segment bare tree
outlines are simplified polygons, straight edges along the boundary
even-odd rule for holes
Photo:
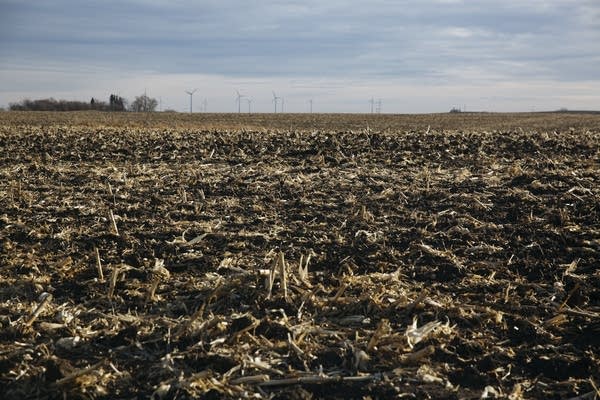
[[[109,101],[109,106],[111,111],[125,111],[126,107],[126,100],[120,96],[111,93]]]
[[[158,101],[156,99],[148,97],[146,94],[140,95],[142,96],[137,96],[133,102],[132,102],[130,107],[131,111],[138,112],[151,112],[155,111],[158,105]]]

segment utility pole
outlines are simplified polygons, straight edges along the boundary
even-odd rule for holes
[[[198,90],[196,89],[195,89],[191,91],[185,91],[190,97],[190,111],[188,112],[192,113],[193,108],[193,104],[192,102],[193,94]]]

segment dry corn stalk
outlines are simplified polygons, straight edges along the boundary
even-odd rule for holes
[[[563,309],[567,304],[576,291],[580,289],[580,285],[578,282],[570,291],[564,301],[563,301],[558,309],[559,311]]]
[[[373,214],[370,213],[367,209],[365,205],[361,205],[361,207],[359,211],[355,213],[356,218],[365,222],[373,222],[374,218]]]
[[[337,301],[342,295],[349,285],[347,282],[343,281],[338,290],[334,296],[331,300],[333,301]]]
[[[280,376],[285,376],[285,373],[282,371],[273,367],[259,358],[253,358],[249,357],[249,360],[245,361],[245,364]]]
[[[273,285],[275,281],[275,276],[279,273],[281,285],[284,293],[284,298],[288,299],[287,298],[287,271],[284,253],[280,251],[273,261],[270,269],[268,279],[266,283],[268,294],[267,298],[271,298]]]
[[[38,305],[35,309],[32,314],[29,318],[25,323],[24,325],[27,327],[31,326],[33,323],[49,303],[52,299],[52,295],[50,293],[44,292],[39,296],[38,302],[39,301]]]
[[[151,272],[151,284],[148,291],[147,296],[146,302],[150,302],[153,301],[156,290],[161,281],[165,281],[169,279],[170,275],[169,271],[164,267],[164,260],[160,259],[155,259],[155,265]]]
[[[281,277],[281,283],[284,293],[284,298],[287,299],[287,271],[285,259],[283,251],[280,251],[278,265],[279,263],[279,270]]]
[[[413,346],[428,337],[432,332],[443,324],[439,321],[432,321],[420,327],[417,327],[417,319],[416,315],[413,319],[413,322],[411,326],[407,327],[405,334],[408,345],[412,350]]]
[[[270,381],[270,379],[269,375],[265,374],[260,374],[258,375],[240,377],[232,380],[228,382],[233,385],[252,384],[258,384]]]
[[[557,315],[545,321],[544,324],[546,326],[559,326],[569,321],[565,314],[557,314]]]
[[[179,194],[183,203],[187,203],[187,194],[185,188],[186,187],[180,186],[179,190]]]
[[[389,323],[387,319],[382,319],[379,323],[376,330],[370,340],[367,347],[367,351],[372,351],[381,339],[381,338],[390,333],[390,327]]]
[[[458,257],[448,250],[444,251],[435,249],[428,245],[423,243],[417,245],[417,247],[423,252],[431,256],[443,259],[455,265],[458,268],[462,270],[463,266]]]
[[[271,298],[272,294],[272,290],[275,279],[275,276],[278,263],[278,259],[277,257],[273,259],[271,267],[268,271],[268,276],[266,280],[266,284],[268,293],[267,298]]]
[[[58,386],[68,383],[84,375],[96,372],[105,364],[105,360],[101,360],[101,361],[97,363],[86,368],[81,369],[74,372],[56,381],[55,381],[53,385]]]
[[[119,236],[119,232],[112,209],[109,209],[109,219],[111,223],[111,225],[112,233],[118,236]]]
[[[298,276],[299,280],[303,283],[309,288],[313,287],[312,286],[309,281],[308,268],[311,257],[311,253],[309,253],[305,256],[301,255],[298,268]]]
[[[103,271],[100,257],[99,253],[99,249],[96,247],[94,247],[95,256],[96,262],[96,266],[98,274],[100,281],[103,281],[104,279]]]
[[[115,288],[116,286],[118,275],[121,271],[121,267],[115,266],[112,270],[109,284],[108,297],[110,299],[113,297]]]
[[[371,358],[370,357],[364,350],[360,349],[355,349],[353,353],[354,359],[354,368],[357,370],[366,370],[369,362]]]
[[[415,352],[403,355],[400,358],[400,362],[403,364],[412,364],[416,363],[422,359],[431,355],[435,353],[435,348],[431,345]]]
[[[304,351],[298,346],[292,337],[292,336],[289,332],[287,335],[288,339],[288,343],[291,349],[300,357],[301,357],[304,355]]]

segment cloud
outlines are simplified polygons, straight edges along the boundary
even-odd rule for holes
[[[471,38],[471,37],[475,36],[475,32],[472,30],[467,28],[457,27],[450,27],[452,28],[447,28],[442,31],[443,34],[451,37],[460,38]]]
[[[114,87],[134,77],[179,83],[179,77],[212,77],[219,82],[269,82],[270,87],[283,86],[285,82],[300,82],[307,88],[326,88],[331,91],[343,84],[356,82],[380,91],[390,80],[403,87],[458,86],[472,83],[493,88],[508,82],[524,87],[514,93],[526,95],[528,86],[537,82],[574,83],[599,81],[600,75],[594,67],[599,62],[600,24],[600,4],[595,0],[545,0],[489,2],[469,2],[457,0],[374,0],[370,2],[332,0],[328,1],[307,0],[296,4],[284,0],[244,1],[188,0],[166,1],[153,0],[82,2],[55,0],[36,3],[4,0],[0,14],[0,53],[0,103],[15,100],[12,96],[33,96],[36,90],[58,93],[84,93],[90,79]],[[364,92],[345,93],[348,104],[360,103]],[[28,79],[21,86],[15,88],[14,79]],[[300,91],[300,87],[289,85],[290,91]]]

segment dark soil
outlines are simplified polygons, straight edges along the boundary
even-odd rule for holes
[[[562,399],[585,395],[591,399],[600,382],[600,114],[485,114],[406,116],[309,115],[214,115],[59,113],[0,113],[0,380],[0,399],[99,398],[252,398],[461,398]]]

